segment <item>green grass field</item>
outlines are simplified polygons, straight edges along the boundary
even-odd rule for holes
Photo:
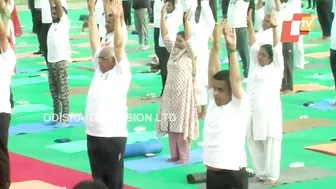
[[[9,151],[54,164],[85,172],[90,174],[90,169],[86,152],[81,152],[69,154],[46,148],[47,145],[54,144],[54,140],[58,138],[68,138],[74,141],[86,139],[84,126],[34,134],[11,136],[9,140]],[[297,161],[304,162],[306,166],[314,166],[336,171],[335,156],[304,150],[304,146],[327,143],[330,138],[336,137],[336,127],[332,126],[285,134],[283,138],[281,169],[289,168],[289,164]],[[193,189],[197,186],[187,184],[185,178],[188,173],[201,172],[205,170],[202,163],[190,165],[146,173],[138,173],[125,168],[125,184],[144,189]],[[335,90],[327,90],[323,91],[307,92],[282,96],[283,112],[283,121],[298,119],[302,115],[307,115],[312,118],[336,120],[335,111],[321,111],[310,108],[303,108],[302,104],[308,101],[318,101],[324,99],[335,98]],[[28,101],[32,104],[52,105],[51,96],[44,94],[49,92],[48,82],[17,87],[12,87],[15,101]],[[295,70],[294,74],[295,84],[303,84],[316,83],[330,87],[334,85],[331,79],[323,81],[303,77],[317,73],[326,74],[330,73],[328,58],[305,58],[312,64],[325,64],[325,68],[301,70]],[[18,48],[16,53],[34,52],[38,49],[36,35],[30,34],[32,25],[29,11],[19,12],[20,22],[24,27],[24,34],[17,41]],[[133,77],[132,83],[141,87],[129,90],[128,98],[136,98],[151,93],[159,94],[161,90],[161,81],[159,77]],[[329,189],[335,188],[336,177],[328,178],[275,187],[281,189],[314,189],[318,188]],[[137,38],[129,32],[129,40],[136,42],[127,46],[128,57],[132,65],[141,60],[151,60],[147,57],[155,52],[151,50],[144,52],[135,51]],[[44,114],[49,112],[33,112],[13,115],[11,125],[41,121]],[[70,111],[76,113],[85,113],[86,94],[70,97]],[[72,28],[71,35],[78,35],[82,33],[80,27],[82,23],[78,19],[81,14],[86,14],[86,10],[69,10]],[[18,59],[17,69],[30,68],[45,68],[46,66],[38,63],[44,60],[43,57]],[[149,113],[155,115],[159,108],[159,104],[148,104],[148,105],[129,107],[129,113]],[[87,43],[89,39],[71,40],[72,51],[80,52],[72,57],[85,57],[90,56],[90,48],[77,48],[72,45],[76,44]],[[92,77],[93,73],[77,69],[77,65],[91,65],[90,62],[69,64],[69,75],[81,75]],[[329,42],[318,42],[315,47],[305,48],[305,53],[322,52],[329,50]],[[154,130],[155,122],[130,122],[128,126],[129,132],[133,132],[133,128],[137,126],[145,126],[148,131]],[[91,80],[69,81],[70,88],[88,87]],[[305,44],[309,44],[308,38],[319,39],[322,33],[318,30],[313,30],[305,39]],[[169,154],[167,138],[161,139],[164,148],[161,154]],[[12,79],[27,78],[35,73],[16,74]],[[149,67],[132,67],[132,73],[136,74],[137,71],[149,69]],[[196,143],[202,140],[202,132],[198,140],[193,143],[193,148],[197,147]],[[153,43],[153,30],[151,27],[150,32],[151,45]],[[222,58],[226,56],[223,42]],[[227,64],[221,64],[223,69],[227,69]],[[200,132],[203,126],[203,121],[200,121]],[[318,25],[317,20],[314,25]]]

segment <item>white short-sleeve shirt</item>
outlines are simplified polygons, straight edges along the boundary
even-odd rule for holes
[[[249,4],[249,1],[246,2],[245,0],[230,0],[229,7],[228,6],[227,20],[228,24],[233,28],[242,28],[247,27],[247,20],[246,22],[248,8]]]
[[[127,124],[128,115],[127,110],[127,95],[131,79],[130,65],[126,55],[124,57],[113,69],[105,73],[101,72],[98,65],[98,57],[102,48],[99,48],[96,52],[92,60],[95,68],[95,73],[92,80],[88,94],[86,108],[85,123],[86,121],[86,133],[91,136],[100,137],[128,137]]]
[[[245,149],[245,139],[247,130],[248,122],[250,118],[250,108],[248,96],[245,92],[241,100],[239,100],[233,96],[231,101],[227,105],[219,106],[216,105],[213,97],[213,89],[209,89],[209,104],[204,124],[203,132],[204,146],[203,161],[206,166],[208,166],[219,169],[236,170],[247,166],[247,161]]]
[[[1,48],[0,51],[1,51],[0,58],[0,113],[11,113],[10,94],[10,86],[11,80],[16,63],[16,57],[15,53],[9,44],[7,51],[3,52]]]
[[[63,14],[63,15],[58,23],[53,23],[50,28],[48,32],[47,40],[48,52],[48,62],[51,63],[55,63],[61,61],[65,61],[70,60],[71,56],[71,51],[70,47],[69,36],[70,24],[68,16],[64,13]]]

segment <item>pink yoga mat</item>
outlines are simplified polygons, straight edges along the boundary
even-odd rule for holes
[[[92,180],[91,175],[78,171],[67,168],[54,165],[37,160],[27,157],[12,153],[10,153],[11,177],[11,182],[17,182],[31,180],[38,180],[55,185],[63,187],[70,189],[78,183],[84,180]],[[125,186],[124,189],[137,189],[129,186]]]

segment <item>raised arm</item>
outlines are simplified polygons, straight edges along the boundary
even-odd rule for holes
[[[9,44],[6,33],[5,29],[1,16],[0,17],[0,49],[2,52],[3,53],[7,51],[9,46]]]
[[[114,22],[114,44],[115,58],[118,64],[121,61],[125,55],[124,44],[123,32],[121,24],[120,19],[122,12],[122,0],[113,0],[112,5],[113,16]]]
[[[95,4],[94,0],[88,0],[89,19],[89,29],[90,43],[92,54],[92,56],[94,56],[96,52],[96,51],[100,46],[100,37],[96,21],[94,13],[95,12],[94,10]]]
[[[237,99],[239,99],[239,100],[243,98],[244,90],[242,86],[238,61],[237,59],[236,40],[236,36],[235,29],[232,28],[226,24],[224,26],[224,34],[228,49],[229,55],[228,54],[229,60],[230,82],[232,91],[232,95]]]
[[[247,21],[248,29],[249,45],[250,48],[253,44],[255,44],[257,40],[256,38],[255,31],[253,26],[252,15],[253,11],[254,10],[250,9],[249,8]]]
[[[217,24],[213,31],[213,42],[209,57],[208,72],[208,85],[209,89],[213,87],[212,80],[213,82],[213,77],[216,73],[220,71],[220,59],[219,54],[220,56],[220,49],[219,51],[220,45],[220,38],[221,32],[223,28],[223,21],[222,21],[218,24]]]
[[[189,16],[191,11],[191,7],[186,13],[184,18],[185,22],[184,29],[184,36],[185,34],[184,38],[186,42],[186,52],[188,56],[192,59],[194,59],[196,57],[196,53],[193,47],[192,40],[190,40],[191,36],[191,31],[190,24],[188,20],[189,20]]]
[[[60,19],[61,18],[62,18],[64,13],[62,5],[60,1],[61,0],[49,0],[51,7],[55,7],[58,15]]]
[[[279,32],[277,26],[278,23],[276,19],[276,14],[274,13],[271,14],[271,19],[270,19],[272,27],[273,33],[273,62],[274,66],[283,70],[284,65],[282,51],[282,47],[280,43],[279,36]]]

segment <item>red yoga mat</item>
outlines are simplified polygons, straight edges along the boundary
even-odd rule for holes
[[[69,189],[73,188],[76,184],[84,180],[92,180],[91,175],[78,171],[67,168],[54,165],[37,160],[16,154],[10,153],[11,177],[11,182],[17,182],[33,180],[38,180],[55,185]],[[137,189],[132,187],[128,186],[124,186],[124,189]]]

